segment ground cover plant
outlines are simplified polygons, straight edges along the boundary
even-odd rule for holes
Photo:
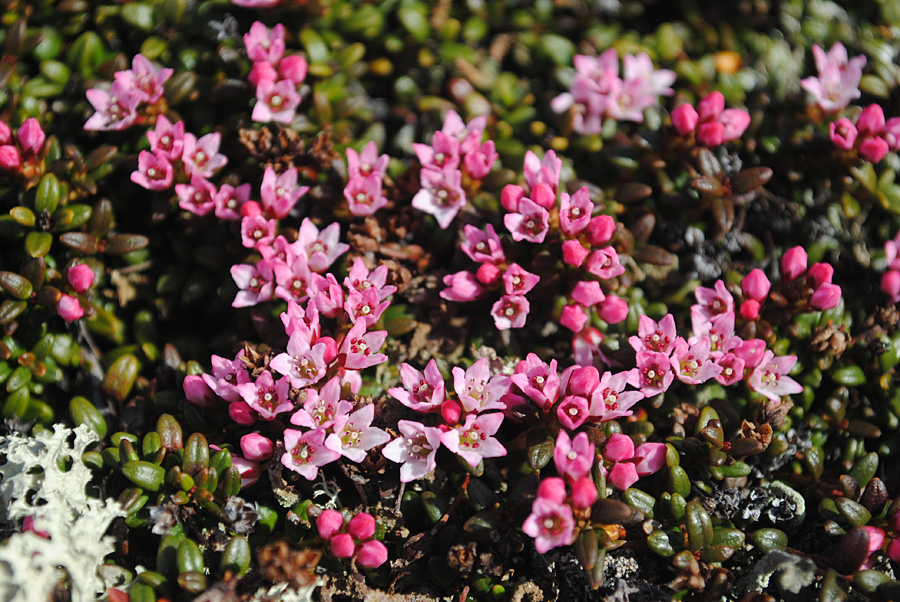
[[[900,164],[900,7],[894,2],[653,2],[254,0],[6,1],[0,34],[0,596],[2,601],[481,600],[890,600],[900,598],[900,472],[894,458],[900,443],[900,186],[894,179]]]

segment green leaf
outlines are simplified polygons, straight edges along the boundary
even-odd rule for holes
[[[165,476],[165,470],[160,466],[144,461],[127,461],[122,467],[122,472],[127,478],[140,487],[155,492],[159,491],[164,482]]]

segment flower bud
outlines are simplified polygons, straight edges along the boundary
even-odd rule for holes
[[[599,282],[595,281],[580,281],[575,286],[570,296],[575,301],[586,307],[589,307],[601,302],[606,298],[600,286]]]
[[[685,103],[673,110],[671,114],[671,121],[677,132],[682,136],[687,136],[694,131],[699,119],[699,115],[691,104]]]
[[[361,566],[367,568],[377,568],[386,562],[388,557],[388,551],[386,547],[382,542],[375,540],[371,540],[365,542],[360,545],[357,557],[357,563]]]
[[[45,135],[37,120],[33,118],[28,118],[20,127],[17,133],[17,139],[20,147],[27,153],[36,155],[41,149],[45,140]]]
[[[248,433],[241,438],[240,445],[242,452],[247,459],[255,461],[262,461],[267,460],[272,457],[274,450],[274,443],[268,438],[258,433]]]
[[[865,160],[874,163],[880,162],[888,152],[889,148],[887,142],[883,139],[879,137],[870,137],[863,140],[860,144],[858,150],[859,156]]]
[[[183,385],[183,389],[186,399],[196,406],[202,408],[208,408],[216,405],[218,398],[200,375],[189,375],[184,378]]]
[[[5,145],[9,144],[12,140],[12,135],[11,128],[4,122],[0,120],[0,145]]]
[[[814,308],[822,310],[826,310],[836,307],[840,302],[842,290],[840,286],[835,284],[825,283],[820,286],[813,294],[810,299],[810,305]]]
[[[740,314],[745,320],[754,321],[759,317],[760,306],[759,302],[754,299],[747,299],[742,304],[740,310]]]
[[[555,504],[561,504],[565,501],[566,495],[566,488],[565,483],[561,477],[550,477],[541,481],[537,493],[537,498],[545,499]]]
[[[478,269],[476,273],[476,277],[478,281],[486,285],[490,285],[498,281],[501,275],[501,270],[496,265],[489,263],[483,263]]]
[[[282,59],[278,65],[278,70],[282,77],[291,81],[293,84],[298,85],[304,81],[307,74],[308,66],[306,59],[298,55],[290,55]]]
[[[568,304],[563,309],[560,318],[560,323],[574,332],[579,332],[583,327],[587,319],[587,316],[579,304]]]
[[[525,196],[524,189],[520,186],[510,184],[504,187],[501,193],[501,206],[508,212],[516,212],[518,209],[519,200]]]
[[[325,509],[316,519],[316,525],[320,537],[326,540],[332,539],[340,530],[343,524],[343,517],[341,513],[335,510],[329,509]]]
[[[229,416],[237,423],[244,426],[251,426],[256,420],[253,414],[252,408],[244,401],[238,401],[230,404],[228,408]]]
[[[17,171],[21,166],[21,158],[18,151],[15,146],[9,145],[0,146],[0,169],[11,171]]]
[[[83,315],[84,311],[77,298],[63,294],[60,298],[57,304],[57,312],[65,321],[70,322],[80,319]]]
[[[872,104],[862,110],[856,124],[856,127],[860,135],[866,135],[875,136],[881,133],[885,126],[885,118],[883,110],[879,104]]]
[[[806,282],[808,286],[814,289],[818,289],[822,284],[831,283],[834,271],[833,267],[829,264],[825,263],[816,263],[808,269]]]
[[[752,299],[761,302],[766,298],[771,287],[771,283],[762,270],[757,267],[744,277],[741,283],[742,292],[745,298]]]
[[[94,272],[87,264],[78,264],[69,268],[67,272],[67,280],[69,284],[76,293],[84,293],[92,285],[94,278]]]
[[[540,206],[548,210],[553,208],[556,203],[556,196],[552,188],[548,185],[543,183],[539,183],[531,190],[531,200]]]
[[[359,513],[351,519],[348,525],[348,533],[358,540],[364,540],[372,538],[375,534],[376,522],[373,516],[367,513]]]
[[[885,127],[882,134],[882,138],[886,141],[891,151],[895,151],[900,150],[900,117],[894,117],[886,121]]]
[[[628,311],[628,307],[627,303],[616,295],[608,295],[602,303],[598,307],[598,315],[604,321],[610,324],[614,324],[622,321],[627,317]]]
[[[263,211],[261,205],[256,201],[249,201],[241,205],[241,218],[248,217],[253,217],[258,215],[262,215]]]
[[[831,142],[838,148],[845,151],[852,149],[858,135],[857,127],[847,118],[845,117],[831,123],[829,129]]]
[[[458,423],[461,415],[461,409],[459,404],[452,400],[445,400],[441,405],[441,414],[445,422],[449,425],[454,425]]]
[[[332,337],[324,336],[318,338],[315,342],[315,346],[320,344],[324,346],[325,350],[323,354],[323,361],[326,365],[331,363],[336,358],[338,353],[338,349],[336,341]]]
[[[278,77],[278,73],[273,65],[267,61],[259,61],[254,63],[248,78],[251,83],[255,86],[258,86],[261,82],[266,81],[274,82]]]
[[[782,276],[789,281],[795,279],[807,269],[807,253],[800,245],[787,250],[782,257],[781,262]]]
[[[614,219],[608,215],[600,215],[591,219],[588,225],[587,231],[589,240],[592,245],[598,246],[606,244],[610,239],[615,230],[616,226]]]
[[[708,122],[699,124],[697,130],[696,139],[701,144],[708,147],[713,147],[721,145],[724,141],[725,130],[724,125],[718,122]]]
[[[349,558],[353,555],[356,546],[352,536],[346,533],[339,533],[330,538],[330,547],[332,555],[339,559]]]
[[[894,270],[889,270],[883,274],[881,282],[881,290],[890,296],[893,303],[897,303],[900,302],[900,271]],[[900,527],[900,520],[898,520],[898,527]]]
[[[723,111],[725,106],[725,99],[723,94],[718,91],[714,91],[703,98],[698,104],[699,121],[704,122],[717,120]]]
[[[586,509],[591,507],[598,498],[598,492],[596,486],[590,477],[583,477],[572,484],[572,491],[571,495],[572,501],[572,505],[577,509]]]
[[[582,244],[577,240],[568,240],[562,243],[563,256],[564,262],[569,265],[577,267],[583,263],[590,251],[582,246]]]

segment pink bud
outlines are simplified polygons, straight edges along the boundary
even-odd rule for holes
[[[476,277],[478,281],[486,285],[490,285],[498,281],[501,275],[501,270],[496,265],[489,263],[483,263],[478,269],[476,273]]]
[[[770,282],[764,273],[761,269],[756,268],[744,277],[741,284],[742,292],[745,298],[753,299],[761,303],[767,296],[771,286]]]
[[[242,218],[245,217],[254,217],[262,214],[263,210],[259,202],[255,201],[249,201],[241,205],[241,209],[240,213]]]
[[[183,389],[185,396],[189,402],[200,408],[208,408],[217,405],[218,399],[216,395],[210,388],[200,375],[188,375],[184,378],[183,385]]]
[[[628,307],[627,303],[616,295],[608,295],[602,303],[598,307],[598,314],[601,319],[610,324],[614,324],[623,321],[626,317],[628,313]]]
[[[830,264],[818,262],[812,265],[808,270],[806,279],[807,285],[814,289],[818,289],[822,284],[831,283],[834,270]]]
[[[588,225],[588,238],[592,245],[600,246],[606,244],[610,239],[615,230],[616,226],[614,219],[608,215],[600,215],[591,219]]]
[[[36,155],[41,149],[45,140],[45,135],[38,122],[35,118],[28,118],[20,127],[17,133],[17,138],[19,145],[25,152]]]
[[[0,168],[9,171],[17,171],[21,166],[21,158],[16,147],[11,145],[0,146]]]
[[[278,65],[278,70],[281,75],[296,85],[300,84],[304,81],[307,74],[308,66],[306,59],[298,55],[290,55],[282,59]]]
[[[373,516],[367,513],[359,513],[351,519],[348,525],[348,533],[358,540],[363,540],[370,539],[374,535],[376,527],[376,522]]]
[[[900,539],[892,539],[887,547],[886,552],[889,558],[895,562],[900,562]]]
[[[461,408],[459,404],[452,400],[445,400],[441,405],[441,414],[445,422],[449,425],[454,425],[459,422],[461,414]]]
[[[682,136],[687,136],[694,131],[699,119],[699,115],[691,104],[686,103],[681,105],[672,111],[671,116],[672,123],[678,133]]]
[[[893,303],[900,302],[900,271],[894,270],[889,270],[883,274],[881,282],[881,290],[890,296]],[[898,519],[898,528],[900,528],[900,519]]]
[[[865,160],[874,163],[879,163],[890,150],[886,141],[879,137],[870,137],[864,139],[860,144],[858,150],[859,156]]]
[[[827,310],[836,307],[840,302],[842,290],[840,286],[835,284],[825,283],[820,286],[813,294],[810,299],[810,305],[814,308],[822,310]]]
[[[838,148],[842,150],[848,150],[852,149],[858,135],[856,127],[848,118],[844,117],[830,124],[829,128],[830,132],[830,138],[833,144]]]
[[[519,200],[525,196],[524,189],[520,186],[510,184],[504,187],[501,193],[501,206],[508,212],[516,212],[518,209]]]
[[[572,494],[571,492],[572,505],[577,509],[586,509],[591,507],[598,498],[598,492],[594,483],[590,477],[584,477],[576,481],[572,486]]]
[[[270,459],[274,452],[274,444],[272,440],[258,433],[248,433],[241,438],[240,443],[241,450],[247,459],[255,461],[262,461]]]
[[[320,513],[316,520],[316,525],[319,535],[322,539],[329,540],[333,538],[340,530],[343,524],[343,517],[341,513],[332,509],[326,509]]]
[[[330,547],[332,555],[342,559],[352,557],[355,550],[355,543],[352,536],[346,533],[341,533],[333,536],[330,540]]]
[[[560,323],[574,332],[579,332],[583,327],[587,319],[587,316],[579,304],[568,304],[563,309],[560,318]]]
[[[375,540],[371,540],[362,543],[359,547],[357,558],[357,563],[361,566],[367,568],[377,568],[386,562],[388,557],[388,551],[386,547],[382,542]]]
[[[562,244],[563,256],[564,262],[568,265],[578,267],[583,263],[590,251],[582,246],[582,244],[577,240],[567,240]]]
[[[725,103],[724,95],[718,91],[714,91],[702,99],[698,104],[699,120],[702,122],[713,121],[717,119],[724,109]]]
[[[885,118],[883,110],[878,104],[872,104],[863,109],[857,121],[856,126],[860,135],[867,135],[876,136],[880,134],[885,126]]]
[[[554,207],[556,203],[556,196],[551,187],[544,183],[538,183],[531,192],[531,200],[540,206],[548,210]]]
[[[84,311],[77,298],[63,294],[60,298],[57,304],[57,312],[65,321],[70,322],[80,319],[83,315]]]
[[[274,65],[267,61],[259,61],[254,63],[248,78],[251,83],[255,86],[258,86],[263,81],[274,82],[278,77],[278,73]]]
[[[338,349],[336,341],[332,337],[324,336],[318,338],[315,342],[316,345],[323,345],[324,349],[323,357],[323,361],[326,365],[331,363],[338,355]]]
[[[601,302],[606,298],[600,286],[599,282],[595,281],[579,281],[575,286],[570,296],[575,301],[586,307],[589,307]]]
[[[885,539],[885,534],[883,530],[879,528],[869,526],[860,527],[869,535],[869,545],[868,550],[870,555],[871,554],[882,547]]]
[[[742,304],[740,308],[740,314],[745,320],[754,321],[759,317],[760,306],[759,302],[754,299],[747,299]]]
[[[245,426],[249,426],[255,423],[256,420],[253,414],[252,408],[244,401],[237,401],[230,404],[228,408],[228,413],[232,420],[241,425]]]
[[[789,281],[795,279],[806,270],[808,258],[805,250],[801,246],[797,246],[786,251],[781,260],[781,264],[782,274],[785,279]]]
[[[724,141],[725,130],[724,125],[718,122],[706,122],[699,125],[697,129],[696,138],[699,143],[708,147],[713,147],[721,145]]]
[[[10,143],[12,139],[12,135],[11,128],[4,122],[0,120],[0,145],[6,145]]]
[[[76,293],[83,293],[90,287],[94,279],[94,272],[87,264],[78,264],[69,268],[67,272],[67,280],[69,284]]]
[[[545,499],[555,504],[561,504],[565,501],[566,495],[566,488],[565,483],[561,477],[549,477],[540,482],[537,493],[537,498]]]

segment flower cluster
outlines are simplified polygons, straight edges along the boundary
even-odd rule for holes
[[[622,121],[643,122],[645,110],[657,104],[659,96],[674,94],[670,86],[676,80],[676,74],[669,70],[656,70],[647,53],[623,56],[623,77],[619,78],[619,58],[616,49],[609,49],[597,57],[577,55],[573,59],[576,72],[569,91],[558,96],[552,102],[552,107],[558,114],[573,108],[572,125],[575,131],[584,134],[600,134],[603,120],[607,118]]]
[[[81,295],[87,292],[93,283],[95,275],[93,270],[87,264],[74,264],[67,269],[66,274],[66,279],[67,287],[73,295],[62,293],[57,301],[56,308],[57,312],[65,321],[70,322],[80,319],[84,314],[84,310],[79,299],[74,295]]]
[[[708,147],[714,147],[738,139],[745,131],[749,125],[751,119],[749,113],[740,109],[725,109],[725,99],[721,92],[714,91],[700,101],[696,109],[690,104],[683,104],[672,111],[671,117],[672,123],[679,135],[686,137],[693,136],[698,144]]]
[[[888,269],[883,275],[881,281],[881,290],[890,296],[892,303],[896,303],[900,302],[900,252],[900,231],[894,239],[886,242],[884,248]]]
[[[10,127],[4,122],[0,121],[0,170],[7,172],[19,173],[27,178],[35,174],[41,164],[42,158],[42,153],[46,136],[37,120],[33,118],[28,118],[23,122],[14,135]]]
[[[132,69],[115,72],[114,80],[109,89],[93,88],[86,91],[86,97],[96,111],[84,125],[84,130],[123,130],[165,111],[164,84],[173,74],[173,69],[155,67],[152,62],[141,54],[136,54],[132,61]]]
[[[830,113],[835,113],[848,106],[850,102],[861,96],[859,85],[862,75],[862,70],[868,60],[863,54],[849,60],[846,48],[839,41],[826,53],[822,48],[814,44],[812,50],[818,72],[818,77],[810,77],[801,81],[801,86],[812,95],[817,105],[824,111]]]
[[[248,33],[244,35],[244,41],[248,56],[254,64],[248,78],[256,87],[256,102],[251,117],[253,121],[266,122],[291,123],[301,99],[298,89],[303,83],[307,75],[308,65],[304,57],[297,55],[284,56],[285,50],[284,25],[278,24],[270,30],[262,23],[258,21],[253,23]]]
[[[320,537],[329,544],[329,550],[334,557],[341,559],[356,557],[356,562],[361,566],[367,568],[375,568],[382,565],[387,560],[388,551],[385,545],[380,541],[373,539],[376,529],[376,521],[372,515],[364,512],[356,514],[350,520],[345,522],[343,514],[337,511],[328,509],[321,512],[316,519],[316,526]]]
[[[451,110],[446,115],[442,129],[434,133],[431,145],[416,143],[414,149],[421,165],[420,176],[420,191],[413,197],[412,206],[434,216],[442,229],[446,229],[467,201],[467,189],[470,195],[478,190],[481,181],[490,171],[498,156],[493,140],[483,141],[487,117],[478,117],[465,124],[457,113]]]
[[[613,486],[622,491],[626,490],[636,483],[640,478],[657,472],[665,465],[666,447],[664,443],[643,443],[636,447],[631,437],[620,433],[614,433],[609,438],[603,449],[602,455],[605,461],[614,463],[608,470],[607,479]]]
[[[387,204],[387,199],[383,194],[383,181],[389,161],[388,155],[384,154],[379,156],[375,143],[370,141],[360,154],[353,149],[348,147],[346,151],[347,157],[348,181],[343,191],[350,213],[355,216],[370,216]]]
[[[872,104],[862,110],[855,124],[848,117],[843,117],[830,124],[830,137],[832,142],[837,148],[847,151],[855,148],[859,156],[865,160],[875,164],[881,161],[888,152],[900,150],[900,117],[896,117],[886,120],[881,106],[877,104]]]

